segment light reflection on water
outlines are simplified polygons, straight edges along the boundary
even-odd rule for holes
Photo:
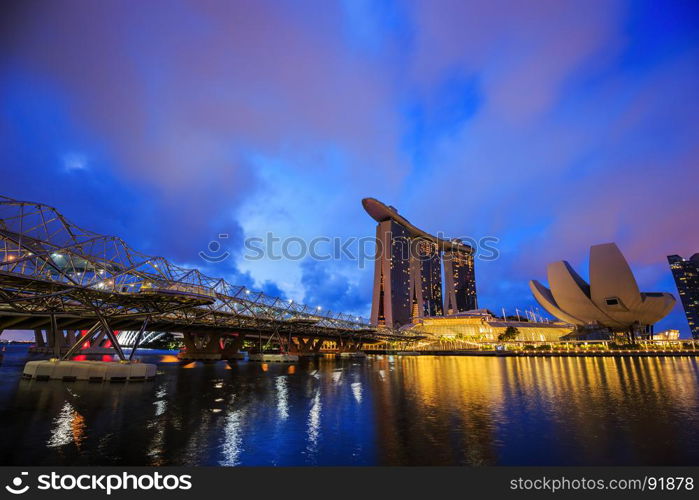
[[[276,377],[276,382],[275,382],[277,394],[277,410],[279,419],[285,420],[289,417],[288,398],[287,382],[285,377],[280,375]]]
[[[317,453],[318,443],[320,435],[320,423],[322,407],[320,396],[320,390],[316,390],[308,417],[308,428],[307,432],[308,436],[308,440],[307,449],[309,456],[313,457]]]
[[[373,356],[361,361],[326,358],[292,365],[237,362],[230,364],[174,363],[172,352],[143,356],[144,361],[158,361],[160,374],[154,382],[126,384],[100,384],[21,381],[19,375],[27,357],[25,348],[11,345],[0,366],[0,423],[4,432],[0,456],[2,465],[80,464],[197,465],[323,465],[422,464],[593,465],[630,464],[699,465],[699,380],[697,358],[533,358]]]
[[[245,414],[244,410],[232,410],[227,416],[224,431],[224,439],[222,445],[223,460],[220,461],[218,465],[227,466],[235,466],[241,464],[239,457],[243,449],[242,422],[244,418]]]
[[[74,442],[79,449],[83,441],[85,426],[84,417],[77,412],[70,403],[66,401],[60,411],[58,416],[54,419],[50,437],[45,446],[51,448],[59,448]]]

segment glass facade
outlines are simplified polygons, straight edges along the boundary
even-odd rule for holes
[[[691,258],[685,259],[677,255],[672,255],[668,256],[668,260],[681,300],[689,325],[691,333],[694,339],[699,339],[699,253],[695,253]]]
[[[391,219],[378,223],[376,236],[377,246],[377,256],[375,261],[374,294],[372,304],[372,324],[383,325],[398,327],[410,323],[411,315],[410,286],[410,237],[406,228]]]
[[[464,250],[450,245],[448,250],[442,251],[439,243],[413,233],[403,225],[392,219],[380,221],[376,227],[377,256],[375,261],[374,284],[372,307],[372,324],[397,328],[413,322],[418,318],[441,316],[469,311],[477,308],[474,266],[473,256],[468,246],[463,246]],[[444,263],[446,294],[443,294],[442,273],[442,263]]]
[[[364,198],[361,203],[369,215],[378,222],[376,229],[377,254],[375,261],[371,322],[375,325],[398,328],[411,323],[420,318],[444,316],[469,311],[477,308],[473,249],[458,239],[446,240],[429,234],[413,225],[393,208],[373,198]],[[443,262],[445,272],[444,289],[442,282],[442,272]]]
[[[455,314],[471,310],[478,309],[477,302],[473,254],[457,250],[453,250],[444,252],[443,261],[444,261],[446,290],[444,309],[447,314]]]
[[[411,312],[413,317],[439,316],[443,314],[442,305],[441,261],[439,248],[434,242],[415,237],[412,241],[411,262],[411,278],[410,282],[411,300]]]
[[[494,342],[498,340],[498,336],[506,331],[507,327],[513,326],[519,330],[517,341],[540,342],[558,342],[563,337],[571,333],[573,326],[560,323],[543,323],[506,321],[496,318],[489,314],[480,312],[472,312],[466,315],[437,318],[422,318],[416,322],[410,331],[436,338],[455,338],[462,339],[467,342]]]

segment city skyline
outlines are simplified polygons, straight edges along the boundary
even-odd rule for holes
[[[489,2],[381,3],[283,2],[228,5],[153,2],[136,10],[123,2],[64,2],[57,4],[12,3],[3,17],[0,87],[0,151],[3,157],[3,196],[50,203],[82,226],[120,235],[148,252],[255,289],[332,309],[369,316],[373,270],[346,260],[325,262],[247,261],[240,256],[244,240],[270,231],[281,236],[371,236],[374,230],[356,201],[373,195],[409,213],[415,225],[452,235],[499,238],[499,259],[477,263],[479,306],[494,310],[536,307],[527,286],[528,278],[542,275],[548,262],[567,257],[583,273],[588,246],[616,240],[636,272],[641,289],[676,291],[665,255],[691,255],[699,249],[699,236],[693,229],[698,175],[695,165],[699,135],[695,89],[699,86],[697,8],[684,3],[609,2],[603,8],[589,9],[587,2],[521,5],[500,9]],[[225,232],[231,257],[220,264],[202,262],[198,254]],[[680,304],[658,326],[690,333]]]

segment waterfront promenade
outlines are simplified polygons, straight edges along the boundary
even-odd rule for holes
[[[545,342],[476,342],[457,340],[437,340],[430,342],[423,341],[408,343],[390,344],[386,343],[370,347],[364,351],[373,354],[386,354],[443,355],[469,356],[552,357],[568,356],[575,357],[630,357],[689,356],[699,356],[699,341],[688,339],[681,339],[670,341],[643,341],[632,344],[618,344],[607,341],[572,341],[555,343]]]

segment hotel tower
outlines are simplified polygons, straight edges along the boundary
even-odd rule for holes
[[[412,322],[414,318],[438,316],[463,312],[477,308],[473,252],[473,248],[457,240],[444,240],[420,230],[399,214],[395,208],[388,206],[373,198],[366,198],[361,202],[368,214],[377,221],[376,232],[377,253],[375,263],[371,319],[372,324],[397,328]],[[442,279],[442,267],[445,275],[443,294]]]

